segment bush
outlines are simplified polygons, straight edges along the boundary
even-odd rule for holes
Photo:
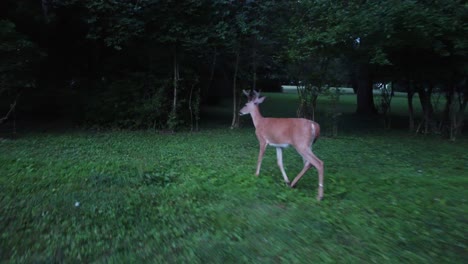
[[[122,80],[117,80],[110,84],[104,89],[95,93],[87,102],[85,122],[91,126],[100,126],[107,127],[136,129],[157,128],[163,127],[166,122],[169,108],[168,105],[169,101],[166,92],[164,81],[157,81],[151,77],[150,81],[140,78],[143,76],[138,76]]]

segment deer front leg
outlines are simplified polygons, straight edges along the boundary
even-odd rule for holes
[[[277,163],[283,176],[285,182],[289,187],[290,183],[290,182],[285,171],[283,166],[282,155],[282,149],[281,147],[277,147],[276,149],[277,155]]]
[[[267,146],[266,142],[264,142],[260,141],[260,147],[258,159],[257,165],[257,169],[255,175],[258,176],[259,176],[261,165],[265,150]]]

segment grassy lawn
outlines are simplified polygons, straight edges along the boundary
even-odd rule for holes
[[[254,177],[258,148],[250,118],[245,117],[243,129],[233,130],[217,128],[205,129],[198,133],[181,133],[165,135],[148,131],[86,132],[75,131],[59,133],[47,132],[24,133],[16,140],[0,140],[0,262],[9,263],[156,263],[160,262],[211,263],[467,263],[467,248],[468,140],[465,136],[454,143],[434,136],[415,136],[403,130],[385,131],[376,126],[368,131],[346,119],[354,109],[353,99],[343,96],[340,106],[345,116],[341,119],[339,136],[335,138],[322,137],[314,147],[314,151],[325,163],[325,200],[316,202],[317,176],[315,170],[308,171],[295,189],[289,189],[283,183],[273,147],[267,149],[260,177]],[[295,94],[273,95],[262,106],[266,116],[295,116]],[[284,166],[291,179],[302,169],[302,160],[293,148],[284,150]],[[326,106],[326,99],[318,105]]]

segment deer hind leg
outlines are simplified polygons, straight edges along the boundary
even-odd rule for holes
[[[297,183],[302,176],[310,169],[312,165],[311,164],[309,161],[305,160],[304,162],[304,166],[300,173],[295,177],[293,181],[290,185],[291,188],[294,188]]]
[[[277,147],[276,149],[277,155],[277,163],[280,169],[283,176],[284,180],[287,185],[290,185],[290,182],[285,171],[283,166],[282,155],[282,149],[281,147]]]
[[[267,146],[266,142],[260,142],[260,147],[258,159],[256,172],[255,175],[258,176],[259,176],[261,165],[265,150]]]
[[[306,149],[308,150],[302,151],[300,153],[304,159],[308,160],[307,161],[304,166],[303,170],[299,173],[293,181],[290,186],[294,188],[295,185],[301,178],[310,167],[313,166],[317,169],[318,173],[318,191],[317,200],[321,200],[323,197],[323,175],[324,171],[323,166],[323,161],[322,161],[315,156],[310,149]]]
[[[304,166],[300,173],[298,174],[290,185],[291,188],[294,188],[295,186],[295,185],[300,178],[310,169],[312,165],[306,160],[304,160]]]

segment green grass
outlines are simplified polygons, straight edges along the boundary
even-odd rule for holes
[[[325,163],[325,201],[316,202],[317,176],[315,170],[309,171],[293,190],[285,186],[276,163],[274,148],[267,149],[260,177],[254,177],[258,147],[248,116],[243,130],[206,129],[199,133],[178,133],[174,135],[164,135],[146,131],[35,133],[22,134],[17,140],[0,140],[0,261],[7,263],[89,263],[156,263],[160,262],[207,263],[467,263],[467,235],[468,139],[462,137],[455,143],[437,137],[410,135],[403,131],[391,131],[341,133],[337,138],[320,138],[313,150]],[[294,113],[294,97],[290,95],[273,95],[264,104],[264,110],[271,115]],[[284,150],[285,168],[291,179],[302,169],[302,161],[293,148]],[[271,107],[280,100],[283,107]]]

